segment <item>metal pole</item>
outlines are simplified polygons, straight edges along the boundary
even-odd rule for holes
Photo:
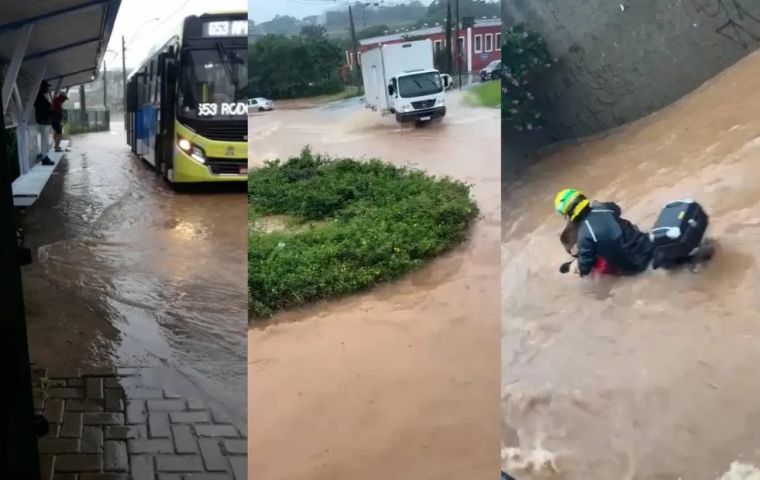
[[[126,68],[125,63],[126,53],[125,38],[126,37],[122,36],[122,71],[123,91],[123,95],[124,111],[127,112],[126,104],[127,106],[126,99],[127,95],[126,76]],[[126,126],[126,121],[125,124]]]
[[[460,15],[460,1],[456,0],[456,63],[457,73],[458,71],[459,88],[461,91],[462,87],[462,56],[460,40],[460,28],[461,24]]]
[[[453,51],[451,43],[451,32],[452,28],[451,21],[451,0],[447,1],[446,30],[446,36],[447,72],[445,73],[452,73],[452,60]]]
[[[3,398],[0,402],[0,462],[3,478],[40,480],[40,468],[34,418],[34,408],[27,331],[17,239],[9,161],[6,154],[7,133],[4,123],[4,110],[0,101],[0,286],[0,303],[2,310],[0,321],[0,360],[5,367],[4,388]]]
[[[357,43],[355,27],[352,9],[351,5],[349,5],[349,15],[351,34],[353,50],[354,63],[355,67],[354,72],[356,85],[359,85],[361,77],[360,74],[360,69]]]
[[[103,102],[104,110],[107,109],[107,66],[105,58],[104,57],[103,70],[103,86],[104,90],[103,95]]]

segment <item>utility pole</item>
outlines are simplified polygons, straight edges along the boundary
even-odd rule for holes
[[[103,86],[104,90],[103,95],[103,102],[104,110],[108,110],[107,105],[107,67],[105,58],[104,57],[103,70]]]
[[[350,22],[351,38],[353,50],[353,54],[355,69],[354,68],[355,81],[358,86],[361,78],[360,73],[360,67],[359,62],[357,42],[353,14],[351,5],[349,3],[349,18]]]
[[[447,3],[446,30],[446,43],[447,69],[447,73],[452,73],[452,57],[453,53],[451,42],[451,32],[452,28],[451,21],[451,0],[448,0]]]
[[[456,38],[455,42],[456,48],[456,67],[458,75],[458,81],[460,91],[462,88],[462,46],[460,42],[460,34],[461,36],[460,28],[461,24],[460,15],[460,0],[456,0]]]
[[[86,113],[86,108],[85,91],[84,84],[79,85],[80,105],[80,110],[82,114],[83,119]]]
[[[125,115],[127,110],[126,105],[127,105],[126,100],[127,93],[126,78],[126,69],[125,65],[126,53],[125,38],[126,37],[122,36],[122,69],[123,91],[123,97],[124,109]],[[126,121],[125,124],[126,126]]]

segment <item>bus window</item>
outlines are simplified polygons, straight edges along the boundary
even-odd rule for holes
[[[246,108],[238,109],[237,105],[247,102],[247,72],[245,58],[248,50],[244,47],[226,47],[219,41],[217,48],[191,49],[182,53],[180,77],[180,115],[198,118],[212,118],[245,115]],[[204,108],[199,110],[199,103]]]

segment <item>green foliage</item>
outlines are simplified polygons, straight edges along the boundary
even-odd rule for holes
[[[466,17],[474,17],[476,20],[484,17],[497,17],[501,16],[501,4],[497,1],[475,0],[459,0],[460,20]],[[434,0],[427,8],[424,18],[417,22],[419,27],[424,24],[433,25],[437,23],[444,25],[446,18],[448,0]],[[452,2],[451,10],[452,16],[456,16],[455,2]]]
[[[502,93],[500,84],[496,81],[489,81],[480,84],[468,90],[466,98],[470,103],[475,105],[496,108],[500,107],[502,103]]]
[[[353,2],[353,14],[357,31],[369,27],[379,25],[397,26],[413,24],[416,20],[423,18],[428,8],[418,0],[413,2],[376,6],[364,4],[380,2]],[[326,27],[331,31],[341,31],[348,35],[349,23],[348,9],[345,7],[326,11]]]
[[[542,116],[536,105],[535,96],[531,93],[532,81],[536,76],[550,68],[558,61],[552,58],[542,37],[538,34],[528,30],[522,24],[508,28],[503,34],[502,57],[502,119],[505,125],[518,131],[540,129],[544,123]]]
[[[324,37],[290,37],[279,35],[268,35],[249,46],[249,97],[262,96],[273,99],[294,98],[337,93],[344,89],[337,70],[343,61],[343,51],[337,44]]]
[[[299,155],[283,162],[275,161],[249,173],[248,194],[254,215],[289,215],[293,226],[283,231],[266,233],[254,227],[249,232],[249,303],[251,318],[260,320],[276,311],[362,290],[378,283],[396,278],[463,240],[478,208],[470,198],[468,185],[448,178],[435,178],[418,171],[397,167],[375,160],[332,159],[305,150]]]
[[[277,15],[272,20],[254,25],[251,31],[252,34],[257,36],[273,34],[280,35],[297,35],[301,28],[301,22],[297,19],[293,17],[285,15]]]
[[[386,31],[390,31],[389,27],[384,24],[379,24],[368,27],[357,32],[356,36],[358,40],[380,36],[385,35]]]
[[[318,25],[314,25],[308,24],[310,25],[304,25],[301,29],[301,36],[308,38],[320,39],[325,37],[327,32],[324,26]]]

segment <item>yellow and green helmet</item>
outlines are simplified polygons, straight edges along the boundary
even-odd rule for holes
[[[589,206],[590,202],[583,193],[575,189],[564,189],[557,193],[554,203],[555,210],[561,215],[568,217],[572,222]]]

